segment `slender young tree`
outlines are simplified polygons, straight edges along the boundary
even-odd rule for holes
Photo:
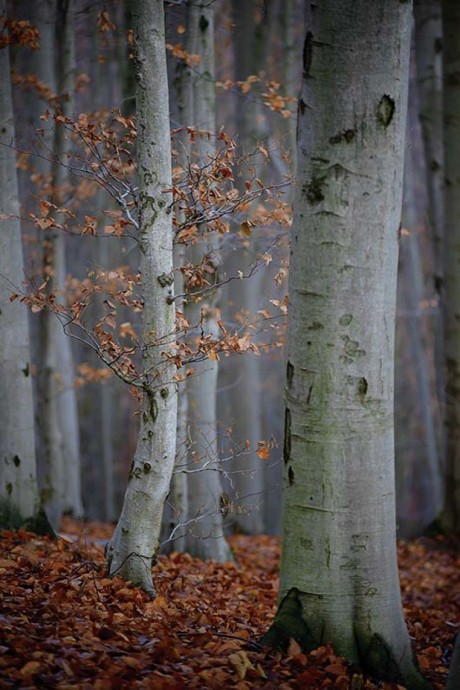
[[[435,289],[439,294],[442,278],[443,212],[443,165],[442,124],[442,38],[441,4],[438,0],[414,0],[415,35],[415,49],[417,84],[417,93],[425,156],[428,199],[428,210],[430,229],[433,237],[435,270]]]
[[[441,299],[442,295],[443,273],[444,197],[443,193],[444,167],[442,111],[443,107],[442,70],[442,31],[441,2],[437,0],[415,0],[414,5],[415,33],[415,54],[417,89],[417,99],[422,133],[428,203],[427,210],[428,227],[432,240],[433,261],[432,276],[432,289],[438,301],[433,314],[435,381],[437,404],[440,410],[437,432],[438,453],[441,459],[445,456],[445,431],[443,423],[445,400],[442,313]]]
[[[223,534],[223,521],[220,505],[222,490],[217,442],[216,398],[218,369],[218,359],[205,358],[194,363],[195,374],[187,382],[188,408],[188,432],[190,448],[188,471],[188,500],[189,520],[198,519],[191,524],[186,543],[188,552],[202,558],[211,558],[220,562],[233,560],[232,552]],[[214,136],[216,111],[214,78],[214,7],[206,2],[199,5],[190,5],[187,9],[187,51],[200,56],[200,60],[191,76],[193,87],[193,122],[184,124],[212,133],[210,137],[198,135],[191,151],[200,166],[209,166],[216,156],[216,149]],[[216,294],[203,296],[192,292],[188,296],[186,314],[195,334],[218,339]],[[190,248],[190,258],[194,264],[200,264],[204,256],[208,256],[215,270],[214,279],[218,276],[219,252],[219,242],[216,234],[210,233],[204,222],[198,230],[202,239]]]
[[[42,315],[42,366],[40,390],[43,394],[39,414],[45,460],[47,497],[46,511],[54,527],[58,528],[62,512],[70,512],[77,517],[83,514],[81,495],[79,433],[76,397],[74,385],[75,370],[71,342],[54,313],[45,311]],[[59,0],[54,9],[51,2],[45,5],[50,21],[56,19],[55,53],[57,73],[58,104],[55,113],[61,117],[72,117],[74,107],[75,73],[74,0]],[[56,120],[53,148],[54,158],[51,166],[52,188],[50,202],[54,207],[63,208],[68,202],[69,175],[65,163],[72,144],[64,126]],[[64,231],[52,228],[46,232],[44,240],[44,272],[49,281],[49,287],[58,291],[58,299],[61,303],[64,299],[60,291],[64,290],[67,271],[65,250],[66,238]],[[57,223],[65,224],[65,216],[57,211],[55,215]]]
[[[307,24],[303,53],[303,73],[298,115],[298,166],[291,250],[285,423],[283,532],[279,609],[265,641],[279,646],[295,637],[305,650],[329,641],[337,651],[377,677],[394,680],[414,689],[428,687],[416,667],[402,611],[396,557],[393,407],[393,368],[396,288],[410,38],[411,4],[393,0],[334,0],[320,4],[306,0]]]
[[[140,426],[137,446],[131,467],[121,515],[107,551],[108,573],[124,577],[154,595],[151,565],[158,549],[163,509],[174,465],[177,409],[177,387],[174,379],[176,370],[171,358],[174,353],[175,326],[173,254],[171,204],[171,166],[170,135],[163,0],[133,0],[131,6],[133,18],[138,146],[138,187],[139,237],[143,298],[143,327],[142,346],[143,368],[143,398],[140,415]]]
[[[249,534],[258,534],[264,531],[265,470],[266,466],[257,456],[255,452],[262,437],[261,400],[261,371],[258,357],[250,353],[238,360],[238,374],[225,394],[228,402],[234,447],[236,457],[232,465],[232,482],[235,487],[237,503],[240,509],[233,517],[238,529]],[[232,9],[234,20],[234,79],[243,81],[263,68],[265,52],[266,27],[263,22],[257,26],[255,20],[258,4],[239,0],[233,0]],[[266,125],[262,110],[261,98],[254,97],[236,104],[235,123],[238,143],[241,153],[253,151],[267,133]],[[252,317],[261,308],[262,276],[259,271],[249,279],[230,282],[228,292],[228,301],[234,306],[227,308],[231,322],[235,319],[235,313],[245,311]],[[253,238],[250,249],[246,250],[236,245],[227,262],[227,273],[233,277],[240,271],[247,274],[260,246],[260,238]],[[240,452],[248,442],[251,452]],[[243,188],[243,179],[237,179],[237,184]]]
[[[10,76],[9,48],[4,44],[0,49],[0,69],[2,76],[0,83],[0,178],[2,182],[0,188],[0,528],[17,528],[23,526],[41,532],[50,530],[41,510],[36,477],[35,445],[28,315],[22,304],[10,300],[11,293],[21,283],[24,271],[21,238],[15,147],[15,137]],[[0,16],[6,18],[5,1],[0,1]]]
[[[162,546],[163,552],[185,552],[188,517],[188,503],[187,474],[184,470],[187,460],[187,413],[188,409],[187,388],[185,382],[178,387],[178,402],[175,469],[173,473],[164,518]],[[183,128],[178,132],[177,155],[177,162],[180,168],[186,171],[190,158],[190,137],[186,129],[187,123],[192,123],[193,105],[193,88],[191,76],[191,67],[186,60],[167,61],[171,71],[170,78],[171,92],[175,95],[171,100],[171,120]],[[185,244],[176,241],[174,248],[174,260],[175,274],[174,283],[176,308],[183,312],[185,308],[184,291],[184,275],[180,269],[185,263]],[[166,9],[167,32],[169,27],[173,35],[176,35],[179,26],[186,24],[187,7],[182,7],[180,12],[177,7],[172,7],[169,16]],[[185,213],[180,204],[176,204],[175,213],[176,221],[180,224],[185,221]]]
[[[442,4],[443,20],[443,65],[444,87],[443,115],[445,174],[444,196],[445,212],[443,267],[444,271],[442,301],[444,335],[445,379],[445,421],[446,443],[445,476],[445,505],[441,521],[444,528],[450,531],[460,532],[460,276],[460,83],[458,77],[460,69],[460,53],[458,49],[458,38],[460,30],[460,5],[454,0],[444,0]]]

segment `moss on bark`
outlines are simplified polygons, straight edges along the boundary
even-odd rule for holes
[[[13,503],[7,499],[2,498],[0,501],[0,529],[5,529],[14,530],[23,529],[41,535],[57,536],[50,523],[45,512],[41,506],[33,516],[24,517]]]
[[[412,652],[410,660],[397,658],[392,647],[377,633],[370,635],[360,631],[356,625],[353,629],[350,625],[351,634],[355,636],[350,647],[357,649],[357,657],[349,660],[355,664],[364,672],[378,680],[401,684],[409,690],[432,690],[432,686],[422,675],[419,669],[416,657]],[[329,642],[334,646],[337,641],[326,639],[314,633],[309,625],[302,607],[301,597],[305,595],[296,588],[292,588],[280,603],[275,620],[269,630],[261,639],[261,644],[281,650],[286,650],[291,639],[295,639],[301,647],[304,652],[308,652],[324,643]],[[316,621],[314,626],[316,630],[323,628]]]

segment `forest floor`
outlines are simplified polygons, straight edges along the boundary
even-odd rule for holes
[[[154,570],[158,597],[152,601],[142,592],[118,578],[108,579],[104,566],[102,542],[110,537],[112,526],[64,520],[62,537],[55,541],[24,532],[0,532],[0,688],[28,688],[101,690],[141,688],[156,690],[170,690],[210,688],[248,690],[252,688],[279,689],[396,690],[399,686],[387,683],[375,683],[359,674],[326,645],[305,656],[293,640],[286,655],[260,648],[257,641],[268,628],[275,611],[278,584],[279,542],[276,538],[235,536],[230,540],[240,566],[196,561],[186,554],[160,558]],[[460,544],[440,537],[399,544],[400,573],[405,615],[422,670],[437,690],[444,687],[455,635],[460,629]]]

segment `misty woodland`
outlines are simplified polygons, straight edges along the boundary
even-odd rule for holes
[[[0,0],[0,687],[15,688],[179,690],[183,688],[386,690],[460,690],[460,414],[460,2],[451,0],[303,0]]]

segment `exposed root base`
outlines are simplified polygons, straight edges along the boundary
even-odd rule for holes
[[[15,530],[22,529],[40,535],[48,535],[56,538],[56,533],[49,521],[44,510],[40,507],[36,514],[30,517],[24,518],[14,506],[7,500],[0,500],[0,529],[8,529]]]
[[[142,589],[148,594],[151,599],[154,599],[156,595],[154,588],[151,567],[151,558],[147,564],[146,558],[135,553],[131,553],[124,557],[118,553],[116,554],[113,546],[110,542],[106,548],[106,561],[109,577],[119,576],[125,580],[132,582],[133,585]]]
[[[415,655],[410,663],[406,661],[403,669],[394,652],[381,636],[376,633],[368,640],[363,643],[355,630],[353,645],[358,651],[358,658],[349,659],[354,663],[365,673],[377,679],[403,685],[409,690],[432,690],[432,686],[424,678],[419,671]],[[268,631],[261,640],[261,644],[279,649],[286,650],[290,640],[294,637],[305,653],[329,641],[325,639],[319,639],[311,632],[303,614],[299,590],[292,588],[281,602],[274,622]]]

